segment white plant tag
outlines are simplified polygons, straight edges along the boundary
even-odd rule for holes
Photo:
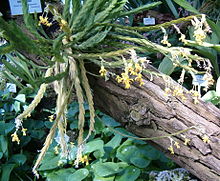
[[[147,17],[149,18],[143,18],[143,21],[144,25],[155,25],[155,18],[153,18]]]
[[[21,0],[9,0],[11,12],[11,15],[22,15],[23,13],[22,8],[22,4]],[[27,0],[27,1],[29,8],[29,13],[33,13],[37,12],[38,13],[42,12],[41,4],[40,0]]]
[[[6,90],[7,88],[9,92],[16,93],[17,92],[16,87],[16,85],[11,83],[7,83],[6,86]]]
[[[208,84],[207,80],[204,80],[204,75],[200,75],[198,74],[193,77],[193,81],[192,84],[196,86],[206,87]]]

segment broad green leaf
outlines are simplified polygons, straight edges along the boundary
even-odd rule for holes
[[[105,127],[104,123],[99,119],[95,118],[95,130],[96,134],[101,134],[103,130]]]
[[[208,91],[202,98],[203,101],[208,102],[212,101],[216,96],[217,98],[217,94],[216,91],[212,90],[210,91]]]
[[[130,167],[125,168],[125,170],[123,174],[121,175],[123,176],[119,176],[115,179],[118,181],[136,181],[136,180],[140,175],[141,172],[140,169],[137,168],[133,166],[128,166]]]
[[[26,155],[22,154],[14,154],[16,155],[12,155],[11,159],[10,157],[10,162],[13,163],[15,163],[19,165],[19,166],[24,164],[25,163],[27,159]]]
[[[52,152],[47,152],[45,156],[39,169],[37,170],[41,171],[50,170],[54,169],[58,167],[58,162],[60,159],[61,158],[57,155],[56,155]]]
[[[41,139],[45,136],[46,132],[45,134],[45,130],[33,130],[29,133],[31,133],[31,136],[32,138]]]
[[[104,115],[103,117],[102,115],[102,119],[105,125],[108,126],[115,127],[120,126],[120,123],[117,122],[112,118],[110,116]]]
[[[100,163],[102,162],[98,162],[94,164],[93,163],[92,168],[93,170],[96,175],[103,177],[109,176],[119,172],[120,170],[120,169],[117,163],[110,162]]]
[[[132,163],[130,161],[131,157],[135,157],[135,153],[139,150],[138,149],[135,145],[124,145],[120,147],[117,149],[116,157],[120,160],[128,163]]]
[[[190,3],[185,0],[174,0],[174,2],[175,2],[186,10],[192,12],[196,14],[200,14],[199,11],[194,8]]]
[[[112,147],[110,148],[114,149],[118,146],[120,145],[122,138],[122,136],[118,134],[116,134],[106,145],[105,143],[105,147]]]
[[[6,153],[8,149],[8,143],[6,137],[2,135],[0,135],[0,150],[2,153]],[[1,128],[2,130],[2,127]]]
[[[171,60],[169,59],[171,58],[165,57],[164,58],[160,64],[158,70],[163,73],[167,75],[170,75],[174,70],[174,66]]]
[[[151,160],[149,160],[143,157],[144,156],[140,154],[136,154],[135,157],[131,157],[130,159],[131,163],[137,167],[142,168],[146,168],[151,162]]]
[[[54,123],[49,121],[45,121],[45,123],[44,123],[47,128],[50,129],[53,125]]]
[[[210,101],[214,104],[215,105],[216,105],[220,104],[220,96],[218,96],[214,98]]]
[[[220,77],[219,77],[216,84],[216,95],[219,96],[220,96]]]
[[[138,151],[145,157],[150,160],[155,160],[159,159],[162,153],[161,152],[157,150],[153,147],[149,145],[139,145],[137,146],[139,150]]]
[[[69,117],[67,118],[75,117],[79,111],[79,106],[77,102],[74,102],[69,105],[70,107],[68,110],[67,116]]]
[[[23,103],[25,103],[26,99],[26,98],[25,94],[20,94],[16,96],[15,99],[15,100],[19,101]]]
[[[94,176],[96,177],[92,180],[95,181],[114,181],[115,180],[115,176],[106,177]]]
[[[104,145],[104,142],[101,140],[94,140],[89,142],[88,142],[85,147],[85,151],[83,152],[87,153],[85,154],[90,153],[96,150],[102,149]]]
[[[0,121],[0,129],[1,127],[0,132],[1,135],[6,135],[14,129],[15,125],[16,124],[10,123],[6,123],[2,121]]]
[[[2,169],[1,174],[1,181],[9,181],[10,180],[10,176],[11,172],[15,166],[15,164],[2,164],[1,167],[1,171]]]
[[[80,181],[87,177],[89,173],[89,171],[87,169],[83,168],[81,169],[80,169],[74,172],[73,174],[69,175],[67,181]]]
[[[16,113],[20,111],[21,109],[20,110],[21,104],[21,103],[17,101],[15,101],[13,105],[13,109],[14,109]]]
[[[3,156],[3,153],[1,151],[0,154],[0,160]]]
[[[70,175],[74,174],[75,170],[74,168],[66,168],[64,169],[59,169],[58,171],[54,171],[50,173],[47,174],[46,172],[45,174],[47,178],[47,181],[68,181],[68,179]]]
[[[214,22],[209,19],[207,19],[207,21],[213,32],[215,32],[218,37],[219,41],[220,39],[220,26],[219,25],[214,23]]]

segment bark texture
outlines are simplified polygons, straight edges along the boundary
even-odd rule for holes
[[[145,81],[144,79],[145,84],[141,87],[137,85],[133,84],[131,88],[126,90],[119,84],[113,80],[105,81],[102,79],[91,78],[91,83],[94,93],[94,100],[97,107],[104,112],[111,116],[118,121],[125,125],[126,129],[140,137],[152,137],[165,135],[186,129],[192,126],[197,127],[182,134],[191,140],[188,146],[184,145],[184,139],[180,134],[171,138],[180,143],[180,149],[178,149],[173,145],[175,153],[173,156],[167,149],[170,145],[170,139],[166,138],[150,141],[150,143],[164,151],[166,155],[182,167],[185,168],[203,181],[220,181],[220,111],[214,105],[200,101],[198,104],[194,104],[191,96],[186,94],[187,100],[183,101],[176,97],[171,96],[166,96],[164,91],[165,85],[163,78],[154,76],[153,81],[150,81],[150,75],[144,75]],[[204,134],[208,135],[210,139],[210,143],[204,143],[202,137]]]

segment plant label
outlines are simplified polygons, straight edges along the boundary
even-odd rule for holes
[[[149,18],[143,18],[143,24],[146,25],[155,25],[155,18],[151,18],[147,17]]]
[[[23,0],[9,0],[10,7],[11,11],[11,15],[21,15],[23,14],[22,7],[22,3],[21,1]],[[40,0],[27,0],[27,1],[29,8],[29,13],[36,13],[34,12],[38,13],[42,12],[41,4]]]
[[[17,92],[16,87],[16,85],[11,83],[7,83],[6,85],[6,89],[10,92],[15,93]]]
[[[200,75],[198,74],[193,76],[193,80],[192,84],[196,86],[199,86],[206,87],[208,84],[207,80],[204,79],[204,75]]]

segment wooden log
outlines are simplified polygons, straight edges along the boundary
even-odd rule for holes
[[[169,138],[156,139],[149,142],[161,150],[176,163],[189,171],[203,181],[220,181],[220,110],[210,103],[206,103],[200,100],[198,104],[195,104],[191,96],[187,94],[185,95],[187,99],[184,101],[177,97],[170,95],[165,95],[165,82],[163,78],[159,77],[154,77],[152,82],[149,75],[144,75],[144,85],[140,87],[139,85],[133,84],[130,89],[124,89],[124,87],[113,80],[106,81],[101,78],[91,78],[90,82],[94,93],[94,97],[95,105],[101,110],[123,124],[126,129],[140,137],[156,137],[169,134],[192,127],[194,128],[179,135],[173,136],[171,138],[179,143],[180,147],[179,149],[173,146],[175,154],[171,154],[168,150],[171,142]],[[208,136],[211,141],[208,143],[204,143],[203,138],[204,134]],[[191,139],[188,145],[184,145],[184,137]],[[173,82],[174,86],[179,86],[177,83]]]

